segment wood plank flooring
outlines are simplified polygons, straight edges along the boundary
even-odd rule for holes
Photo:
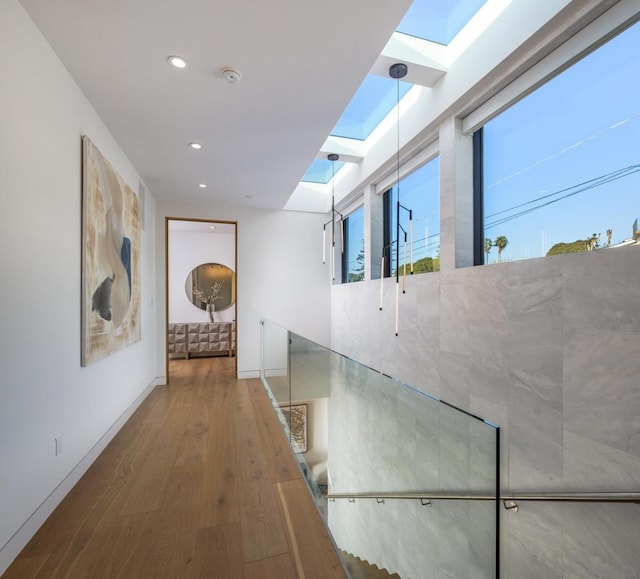
[[[171,385],[156,387],[8,569],[2,579],[61,578],[101,578],[328,579],[346,576],[259,380],[235,380],[232,358],[198,358],[170,361]]]

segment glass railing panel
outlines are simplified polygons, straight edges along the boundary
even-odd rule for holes
[[[491,526],[494,522],[495,510],[493,501],[433,500],[430,506],[424,506],[418,501],[384,499],[385,503],[379,503],[375,500],[364,500],[356,499],[355,502],[337,501],[328,503],[328,515],[329,527],[338,548],[398,575],[402,578],[442,577],[496,579],[495,534]]]
[[[325,348],[290,332],[291,406],[291,413],[304,412],[304,424],[298,423],[292,429],[293,448],[300,466],[321,513],[326,520],[326,494],[328,486],[327,473],[328,465],[327,461],[328,415],[328,402],[331,396],[331,352]]]
[[[287,330],[278,325],[266,321],[261,325],[262,339],[261,366],[261,378],[267,389],[268,393],[275,405],[290,405],[290,390],[291,384],[289,366],[289,334]]]
[[[306,407],[306,446],[293,445],[303,473],[339,549],[406,577],[496,577],[497,538],[496,497],[498,464],[498,430],[495,426],[293,333],[289,333],[288,374],[290,381],[290,405]],[[392,498],[398,494],[430,496],[429,506],[419,498]],[[356,499],[326,500],[331,495],[348,495]],[[439,498],[438,495],[454,496],[456,500]],[[385,494],[384,501],[375,494]]]
[[[441,402],[421,392],[340,355],[332,353],[332,375],[330,396],[328,401],[329,463],[331,467],[332,489],[334,493],[417,492],[426,491],[462,491],[479,494],[494,493],[496,488],[496,429],[490,424]],[[296,391],[297,386],[294,380],[291,391]]]

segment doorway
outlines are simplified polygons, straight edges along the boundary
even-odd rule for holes
[[[165,224],[166,353],[166,368],[167,382],[171,381],[171,359],[189,360],[194,358],[226,356],[233,359],[233,367],[237,375],[237,222],[166,217]]]

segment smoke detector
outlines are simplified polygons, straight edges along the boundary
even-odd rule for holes
[[[235,84],[239,83],[242,77],[241,72],[236,69],[230,67],[226,67],[222,69],[222,75],[225,80],[231,84]]]

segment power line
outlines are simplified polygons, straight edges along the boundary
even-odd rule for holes
[[[499,211],[487,216],[488,219],[497,215],[508,212],[513,210],[536,202],[565,192],[570,190],[597,182],[595,186],[614,180],[609,177],[625,176],[634,172],[640,168],[640,165],[633,165],[628,167],[597,177],[569,187],[528,201],[510,208]],[[598,182],[604,179],[608,179],[602,183]]]
[[[551,154],[546,157],[534,162],[525,168],[520,169],[505,177],[504,177],[485,187],[487,189],[494,187],[543,164],[568,152],[588,142],[596,139],[602,135],[610,131],[618,128],[630,122],[634,121],[640,117],[640,111],[628,117],[609,126],[599,130],[592,134],[562,149]]]
[[[557,198],[508,216],[496,220],[492,222],[485,223],[485,230],[502,224],[567,198],[627,176],[640,171],[640,164],[630,166],[598,177],[584,182],[526,202],[498,212],[487,217],[490,218],[500,214],[506,213],[542,200],[559,195],[568,191],[570,192]]]

